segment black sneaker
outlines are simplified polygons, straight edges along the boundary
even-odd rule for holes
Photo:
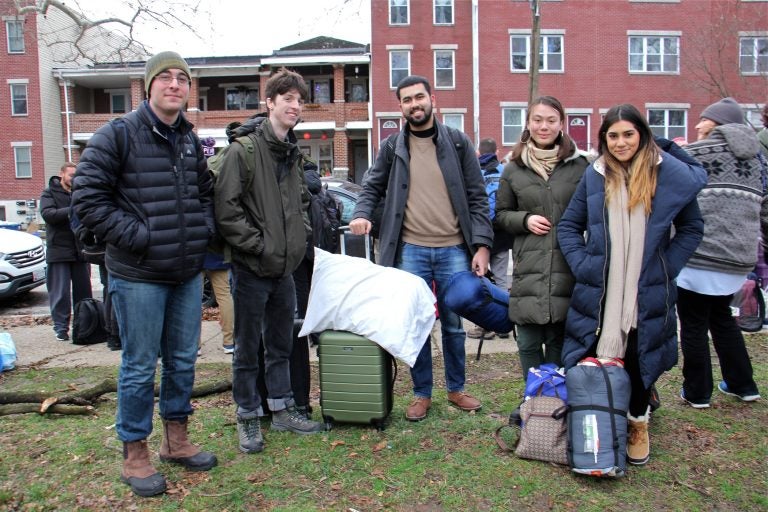
[[[69,337],[67,333],[56,333],[56,340],[61,341],[69,341]]]
[[[279,431],[290,431],[299,434],[313,434],[325,430],[324,424],[307,419],[307,417],[295,407],[290,407],[283,410],[272,413],[271,429]]]
[[[250,418],[242,418],[237,416],[237,426],[239,445],[239,450],[244,453],[257,453],[263,451],[264,447],[264,442],[260,427],[260,420],[258,417]]]

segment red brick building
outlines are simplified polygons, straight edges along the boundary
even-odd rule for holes
[[[672,138],[696,139],[694,127],[703,108],[725,96],[736,97],[755,126],[759,126],[758,110],[768,101],[768,0],[539,0],[540,40],[538,94],[554,95],[567,108],[567,129],[582,149],[594,148],[602,116],[613,104],[631,103],[646,113],[655,133]],[[394,89],[398,79],[409,74],[425,75],[433,85],[438,119],[464,130],[475,142],[488,136],[497,140],[502,155],[517,141],[524,124],[529,91],[530,48],[533,22],[531,3],[527,0],[371,0],[373,26],[371,44],[373,145],[400,127],[400,115]]]

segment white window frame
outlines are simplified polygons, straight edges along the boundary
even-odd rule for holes
[[[406,26],[410,24],[410,0],[389,0],[388,5],[389,6],[388,13],[388,19],[389,25],[396,26]],[[399,9],[405,7],[405,22],[394,22],[394,19],[393,15],[394,9]]]
[[[443,118],[443,124],[456,128],[460,131],[464,132],[464,121],[466,112],[466,108],[447,108],[439,110]]]
[[[433,0],[433,24],[437,26],[448,26],[454,24],[455,14],[455,9],[454,0]],[[449,15],[450,20],[443,22],[438,22],[438,9],[445,10],[449,10],[450,17]]]
[[[676,75],[680,75],[681,37],[681,33],[675,32],[646,32],[628,31],[627,48],[628,68],[629,74],[645,74]],[[659,70],[649,70],[649,56],[658,56],[659,60]],[[649,53],[649,49],[651,41],[659,39],[660,53]],[[674,41],[676,45],[676,53],[665,53],[666,45],[667,41]],[[633,52],[633,40],[637,40],[641,42],[642,46],[642,52]],[[674,60],[674,70],[665,70],[665,64],[669,58]],[[641,56],[641,62],[639,66],[633,65],[633,56]]]
[[[759,75],[768,73],[768,32],[763,33],[739,33],[739,66],[740,74],[745,75]],[[752,65],[751,69],[745,70],[744,61],[745,57],[751,59]],[[751,43],[749,48],[750,54],[745,54],[745,47],[747,42]],[[763,54],[758,53],[760,48],[761,40],[765,51]]]
[[[679,105],[671,105],[659,104],[661,105],[648,104],[646,107],[646,117],[650,127],[654,134],[671,140],[677,137],[682,137],[687,140],[688,128],[688,111],[691,106],[687,104]],[[683,124],[670,125],[670,112],[681,112],[683,115]],[[663,112],[663,124],[652,124],[651,115],[651,111]],[[679,133],[670,133],[670,130],[674,130]]]
[[[528,72],[530,65],[530,52],[531,36],[523,34],[510,34],[509,46],[510,50],[510,71],[514,73],[517,72]],[[514,56],[521,56],[521,52],[514,53],[514,39],[520,40],[524,42],[525,50],[524,56],[525,62],[524,68],[515,68]]]
[[[24,54],[26,50],[24,38],[24,19],[15,18],[17,19],[5,19],[6,31],[7,53],[12,54]],[[20,26],[21,33],[19,37],[14,37],[13,40],[20,41],[21,47],[20,49],[16,49],[12,48],[11,25]]]
[[[564,73],[565,61],[565,50],[564,46],[565,40],[565,31],[561,30],[543,30],[540,35],[539,60],[539,72],[544,73]],[[509,31],[510,71],[513,73],[527,73],[530,69],[531,39],[532,35],[529,30],[521,31]],[[514,39],[518,39],[524,42],[525,48],[525,65],[524,69],[515,68],[515,56],[522,56],[521,52],[514,53]],[[560,43],[560,53],[556,54],[548,52],[548,43],[550,39],[559,39]],[[550,55],[560,55],[560,69],[550,68]]]
[[[29,102],[28,79],[14,80],[12,79],[7,81],[9,85],[11,108],[11,115],[14,117],[21,117],[29,115]],[[15,89],[23,87],[23,99],[25,108],[23,112],[17,112],[15,102],[22,99],[15,96]]]
[[[390,49],[389,52],[389,73],[390,89],[396,89],[398,82],[403,78],[410,75],[411,63],[411,53],[410,49]],[[406,57],[407,61],[407,68],[393,68],[393,57],[396,55],[402,55],[403,53]],[[393,72],[396,70],[400,70],[405,69],[405,75],[404,75],[396,80],[397,81],[393,80]]]
[[[501,104],[501,126],[502,140],[501,145],[506,146],[514,145],[519,142],[520,136],[526,125],[527,111],[527,105],[523,103],[519,104]],[[517,110],[520,114],[520,124],[506,124],[505,111],[513,112]],[[512,130],[512,137],[507,137],[507,128]]]
[[[11,144],[14,154],[14,158],[15,178],[26,179],[32,178],[32,154],[31,156],[32,143],[30,140],[25,142],[12,142]],[[20,175],[20,164],[28,164],[28,175]],[[27,159],[26,160],[20,160],[21,153],[26,153]]]
[[[435,89],[455,89],[455,70],[456,66],[455,57],[455,50],[451,48],[434,48],[433,54],[434,66],[434,79]],[[438,80],[438,71],[450,71],[450,83],[448,84]],[[445,59],[450,58],[450,67],[438,67],[438,63],[441,59]],[[442,57],[438,58],[440,54]]]

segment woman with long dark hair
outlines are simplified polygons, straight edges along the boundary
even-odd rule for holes
[[[564,131],[566,117],[563,107],[555,97],[543,96],[533,101],[528,109],[527,122],[519,143],[514,146],[511,160],[504,168],[497,193],[496,212],[496,226],[513,235],[513,277],[510,295],[509,314],[511,320],[517,324],[517,341],[523,374],[531,367],[537,367],[545,362],[561,365],[561,357],[565,319],[574,281],[569,268],[560,251],[556,236],[556,227],[588,164],[586,158],[579,153],[575,144]]]
[[[576,280],[566,324],[563,361],[567,370],[589,355],[609,360],[622,359],[631,382],[627,452],[628,463],[639,465],[647,463],[650,453],[648,430],[651,388],[660,375],[677,363],[677,320],[675,310],[677,291],[674,280],[702,239],[703,223],[696,199],[697,194],[706,182],[706,175],[700,165],[677,146],[667,142],[668,153],[660,149],[646,120],[634,106],[625,104],[613,107],[608,111],[600,128],[598,158],[587,170],[558,226],[560,246]]]

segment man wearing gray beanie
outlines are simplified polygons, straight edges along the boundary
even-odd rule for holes
[[[715,126],[729,124],[745,124],[745,120],[743,111],[736,101],[732,97],[727,97],[705,108],[700,117],[700,122],[695,126],[698,136],[698,141],[706,138]]]
[[[756,266],[760,234],[768,240],[768,200],[764,188],[764,173],[759,157],[759,143],[754,130],[745,124],[742,111],[733,98],[726,98],[705,108],[698,126],[699,140],[684,147],[692,156],[701,162],[708,175],[708,184],[698,195],[697,200],[705,223],[703,239],[677,278],[678,294],[677,306],[680,323],[680,340],[683,357],[683,384],[680,395],[686,404],[698,409],[709,408],[714,385],[709,345],[710,336],[719,359],[722,381],[716,386],[720,392],[746,402],[756,401],[761,397],[753,377],[753,370],[741,330],[731,312],[730,306],[734,293],[741,289],[747,275]]]
[[[154,384],[158,353],[162,362],[159,401],[159,410],[163,426],[163,437],[159,452],[160,460],[181,465],[191,471],[207,471],[217,464],[216,456],[193,445],[187,438],[187,421],[192,412],[191,400],[201,323],[200,309],[202,300],[201,272],[208,242],[215,232],[213,212],[213,187],[200,142],[182,112],[190,91],[190,68],[176,52],[161,52],[146,61],[145,80],[147,98],[136,110],[100,128],[90,140],[81,157],[73,185],[73,207],[81,222],[107,244],[105,260],[109,276],[109,290],[119,326],[123,350],[118,382],[116,432],[123,444],[123,465],[120,479],[141,496],[152,496],[166,492],[166,480],[151,464],[147,438],[151,434],[154,405]]]

